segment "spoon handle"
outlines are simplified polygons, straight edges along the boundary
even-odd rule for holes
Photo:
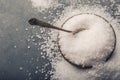
[[[28,24],[35,25],[42,27],[50,28],[63,31],[66,32],[67,32],[71,33],[72,31],[67,30],[57,27],[45,22],[39,20],[35,18],[31,18],[28,22],[30,23]]]

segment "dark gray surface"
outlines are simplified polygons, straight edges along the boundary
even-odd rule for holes
[[[42,50],[39,49],[40,46],[34,44],[37,43],[45,41],[43,40],[45,39],[41,40],[35,36],[35,32],[36,33],[40,34],[38,26],[34,29],[29,25],[27,21],[32,17],[36,17],[44,21],[52,21],[54,18],[55,17],[60,17],[56,14],[53,14],[53,17],[47,17],[47,19],[43,19],[44,16],[48,16],[49,15],[48,11],[50,11],[54,13],[56,13],[57,10],[63,10],[65,6],[70,6],[70,4],[69,4],[63,0],[61,0],[58,2],[64,5],[60,6],[54,10],[50,9],[43,13],[38,12],[34,9],[33,9],[30,1],[28,0],[0,0],[0,80],[50,80],[50,75],[44,75],[47,73],[51,70],[51,64],[50,64],[48,59],[46,58],[42,58],[40,54],[39,54]],[[118,5],[120,4],[120,0],[116,0],[116,1],[117,2],[113,3],[109,0],[100,0],[100,3],[90,0],[92,2],[88,4],[86,0],[81,1],[84,3],[79,2],[80,1],[78,0],[78,2],[76,5],[77,6],[80,4],[87,4],[92,5],[96,4],[109,7],[107,11],[115,18],[120,18],[120,13],[116,12],[118,11],[117,6]],[[36,70],[39,70],[44,69],[45,72],[41,73],[41,72],[36,73]],[[44,67],[44,66],[47,62],[48,64],[48,66]],[[35,41],[32,41],[32,39],[35,39]],[[106,80],[108,79],[104,79],[102,80]],[[31,46],[30,47],[30,48],[27,47]],[[34,37],[31,37],[32,36]]]
[[[33,36],[38,32],[39,34],[39,29],[33,30],[27,21],[32,17],[32,16],[37,17],[36,15],[38,15],[38,12],[34,11],[31,4],[28,0],[0,0],[0,80],[44,80],[45,76],[45,75],[50,68],[51,68],[50,65],[46,66],[45,69],[46,72],[40,73],[41,72],[36,73],[34,73],[45,66],[43,65],[47,63],[49,64],[48,60],[41,57],[40,52],[41,50],[37,49],[39,48],[39,46],[33,44],[35,43],[42,42],[42,40],[40,40],[36,37],[32,37],[37,39],[35,40],[37,41],[32,41],[31,35],[32,36]],[[50,76],[47,76],[48,80]],[[30,48],[27,47],[30,46]]]

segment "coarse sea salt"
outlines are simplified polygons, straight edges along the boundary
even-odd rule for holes
[[[33,7],[38,8],[40,10],[39,8],[41,8],[41,10],[44,9],[42,10],[52,7],[57,6],[58,2],[58,0],[31,0]]]
[[[53,60],[52,64],[53,66],[53,70],[54,68],[52,79],[63,80],[74,80],[72,79],[77,80],[96,80],[100,79],[103,80],[101,79],[107,80],[108,76],[109,78],[115,80],[113,79],[119,80],[119,78],[116,78],[120,76],[119,71],[120,73],[120,67],[119,69],[120,63],[119,63],[120,43],[119,45],[120,38],[118,36],[120,36],[120,28],[118,23],[117,21],[119,20],[114,19],[106,12],[105,11],[106,8],[105,7],[95,6],[83,6],[81,7],[77,7],[79,8],[75,9],[71,7],[66,8],[66,9],[63,13],[63,14],[59,20],[56,20],[55,26],[56,25],[60,27],[61,27],[66,20],[72,16],[77,15],[81,13],[90,13],[99,15],[103,17],[108,20],[111,25],[112,25],[114,30],[115,30],[116,38],[117,36],[116,40],[117,41],[116,44],[114,53],[112,54],[115,56],[111,58],[113,59],[109,59],[111,60],[105,63],[101,64],[99,64],[95,65],[92,69],[88,69],[84,70],[85,69],[79,69],[72,65],[68,62],[62,57],[61,56],[56,59],[56,61]],[[112,38],[111,37],[112,34],[110,32],[110,35],[108,34],[103,35],[104,41],[106,36],[109,38],[107,39],[111,38],[111,42],[112,40],[114,44],[114,39]],[[103,28],[100,30],[103,32],[106,30]],[[109,68],[110,70],[109,69],[110,74],[108,73],[104,73],[108,71]],[[69,49],[69,52],[70,50],[69,46],[65,49]],[[96,45],[96,47],[100,46],[101,45],[103,44],[100,44],[100,45]],[[109,29],[107,29],[108,31],[109,34]],[[101,37],[102,35],[101,36],[97,36],[97,37]],[[109,48],[111,51],[112,47],[111,46],[111,49]],[[105,25],[109,25],[107,24],[105,23]],[[116,65],[112,65],[114,64],[116,63]],[[85,55],[86,56],[89,54]],[[114,75],[112,74],[115,73]],[[107,76],[102,76],[105,75]],[[62,33],[61,31],[60,33]],[[65,34],[64,32],[63,34]],[[90,42],[89,44],[91,44]],[[116,74],[115,72],[116,70]],[[89,35],[90,37],[90,34]],[[109,43],[108,44],[109,46]],[[61,57],[61,60],[60,58]]]
[[[85,66],[92,66],[92,65],[97,63],[97,64],[102,61],[104,62],[112,53],[112,52],[114,49],[116,42],[116,35],[113,28],[112,28],[111,24],[110,24],[104,20],[104,19],[97,15],[93,14],[89,14],[85,13],[87,14],[79,14],[74,16],[69,19],[63,24],[62,28],[67,30],[74,31],[78,30],[82,28],[84,28],[85,29],[74,34],[70,33],[62,32],[59,33],[59,43],[60,49],[65,58],[69,61],[76,65],[80,65],[84,67]]]
[[[64,22],[69,18],[72,16],[82,13],[91,13],[99,15],[103,17],[109,21],[109,22],[113,27],[115,31],[116,35],[116,45],[114,53],[113,53],[114,55],[109,61],[104,64],[100,64],[96,65],[91,69],[79,69],[72,65],[68,62],[62,57],[58,47],[57,41],[58,31],[56,31],[52,30],[52,31],[46,34],[45,35],[45,30],[43,35],[42,33],[40,36],[44,37],[45,40],[43,45],[44,47],[40,48],[46,50],[46,54],[47,54],[50,61],[51,61],[53,71],[52,69],[50,73],[51,75],[52,73],[51,80],[107,80],[107,78],[111,79],[112,80],[119,80],[120,72],[120,61],[119,63],[120,57],[120,42],[119,44],[120,38],[120,28],[118,23],[117,20],[112,18],[109,13],[106,12],[107,7],[99,6],[101,5],[89,6],[90,5],[82,6],[80,5],[75,8],[73,2],[75,1],[76,3],[74,4],[76,4],[78,0],[71,0],[70,4],[72,4],[71,6],[65,7],[64,6],[64,10],[61,15],[60,13],[60,19],[56,18],[53,20],[55,25],[59,27],[61,27]],[[31,0],[33,4],[33,7],[38,7],[36,8],[41,7],[39,8],[45,10],[45,8],[55,8],[54,2],[49,5],[46,0],[45,1],[43,0],[36,1],[36,3],[32,0]],[[46,5],[42,5],[42,3],[37,3],[41,1],[42,1],[47,4]],[[47,35],[51,36],[50,37],[48,40]],[[50,17],[52,15],[50,15],[46,17]],[[43,31],[41,28],[40,31]],[[94,0],[93,0],[93,1],[97,2]],[[55,4],[58,5],[60,4]],[[108,72],[109,69],[109,74]],[[40,44],[42,44],[41,42]],[[38,4],[40,5],[37,5]],[[38,10],[39,12],[39,9]],[[103,30],[104,32],[104,29]],[[105,38],[105,35],[104,36]],[[114,65],[115,64],[117,65]]]

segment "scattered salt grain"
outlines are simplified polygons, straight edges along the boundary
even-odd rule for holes
[[[31,74],[32,73],[28,73],[29,77]]]
[[[30,49],[30,46],[28,44],[27,48]]]
[[[40,49],[45,51],[47,52],[40,55],[44,58],[46,58],[45,55],[46,54],[48,55],[48,59],[52,62],[51,63],[53,70],[51,70],[50,74],[53,74],[53,76],[51,76],[52,80],[56,80],[54,79],[61,80],[96,80],[96,77],[100,77],[98,78],[101,80],[102,76],[99,74],[106,74],[105,72],[110,66],[111,72],[111,74],[113,70],[120,70],[119,65],[120,67],[119,59],[120,61],[120,43],[119,43],[117,43],[116,48],[116,51],[112,54],[115,54],[112,60],[103,65],[103,64],[96,65],[93,69],[87,70],[79,69],[74,66],[73,66],[70,64],[65,60],[63,58],[60,53],[58,46],[57,41],[58,32],[53,30],[53,31],[46,33],[45,29],[40,29],[40,36],[38,33],[37,36],[39,38],[44,38],[45,41],[41,42],[43,43],[38,43],[41,45],[40,48]],[[72,16],[77,14],[84,13],[91,13],[99,15],[103,17],[109,21],[112,25],[115,30],[115,31],[117,38],[117,42],[118,42],[120,41],[120,38],[117,36],[120,36],[120,29],[117,28],[119,28],[119,24],[117,24],[117,20],[112,18],[109,13],[106,12],[107,8],[96,4],[95,6],[91,6],[87,5],[86,6],[80,5],[75,8],[74,7],[75,4],[85,2],[81,0],[64,0],[69,2],[66,2],[72,4],[72,6],[64,7],[64,10],[60,16],[60,19],[56,18],[52,21],[56,22],[53,24],[61,28],[61,26],[66,20],[67,19]],[[46,10],[46,8],[56,9],[59,4],[58,4],[57,0],[31,0],[33,7],[38,8],[40,8],[42,10]],[[40,74],[45,72],[44,69],[39,69]],[[93,3],[96,2],[96,0],[93,0]],[[98,0],[97,3],[101,3]],[[116,65],[112,65],[115,63],[116,63]],[[57,14],[59,15],[59,11]],[[120,75],[119,71],[118,74]],[[46,16],[49,17],[51,16]],[[50,38],[47,37],[49,36]],[[55,58],[54,56],[55,54]],[[110,75],[109,77],[111,77]],[[54,42],[56,43],[53,43]]]
[[[28,28],[25,28],[25,31],[28,31]]]
[[[19,67],[19,70],[23,70],[23,67]]]
[[[52,7],[57,6],[58,0],[31,0],[33,6],[37,8],[48,8]]]
[[[110,67],[109,65],[111,64],[112,66],[112,63],[114,63],[114,62],[115,59],[111,61],[111,63],[108,62],[105,63],[107,64],[102,65],[104,64],[99,64],[95,66],[93,67],[95,68],[88,70],[90,69],[86,70],[78,69],[74,66],[73,66],[69,63],[65,61],[67,60],[62,59],[61,61],[60,57],[62,58],[64,57],[58,56],[57,57],[58,59],[53,60],[52,64],[54,69],[52,73],[55,74],[51,77],[54,79],[63,80],[88,80],[92,79],[90,80],[96,80],[96,77],[98,77],[102,78],[103,77],[99,75],[101,74],[105,74],[107,73],[103,73],[103,69],[105,70],[109,67]],[[56,21],[55,25],[59,26],[60,28],[62,24],[70,17],[74,15],[76,15],[82,13],[91,13],[99,15],[103,17],[109,21],[113,27],[118,38],[118,34],[120,37],[119,33],[120,34],[119,24],[118,24],[116,19],[113,19],[106,11],[105,13],[106,8],[98,6],[94,6],[90,7],[91,6],[84,6],[84,7],[82,6],[75,10],[74,8],[70,7],[66,8],[66,9],[63,14],[59,20],[56,20]],[[118,42],[116,46],[118,49],[117,48],[117,52],[112,53],[114,54],[118,54],[120,51],[119,49],[118,51],[119,48],[120,49],[120,45],[119,47]],[[115,64],[117,62],[118,62],[118,64],[116,66],[118,68],[120,64],[119,61],[116,61],[115,60]],[[115,68],[115,65],[113,65],[112,68],[112,69],[116,69]],[[117,38],[117,41],[119,41],[120,39]],[[117,60],[120,58],[117,58],[118,56],[117,57],[116,55]]]
[[[16,44],[15,46],[14,44],[14,48],[17,48]]]
[[[37,72],[39,71],[35,71],[35,74],[39,73]]]
[[[16,31],[18,31],[18,28],[16,28]]]

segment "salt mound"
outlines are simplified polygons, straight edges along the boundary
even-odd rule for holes
[[[52,7],[57,6],[58,2],[58,0],[31,0],[33,7],[38,8],[43,8],[41,9],[45,8],[49,8]]]
[[[85,30],[79,32],[74,35],[69,33],[64,32],[60,32],[58,37],[59,39],[59,43],[60,49],[65,59],[69,62],[75,65],[84,67],[96,65],[97,64],[106,61],[112,53],[115,47],[116,40],[115,33],[111,25],[105,19],[100,16],[93,14],[79,14],[81,15],[76,15],[68,19],[62,26],[62,28],[68,30],[73,31],[77,30],[81,28],[85,28]]]

